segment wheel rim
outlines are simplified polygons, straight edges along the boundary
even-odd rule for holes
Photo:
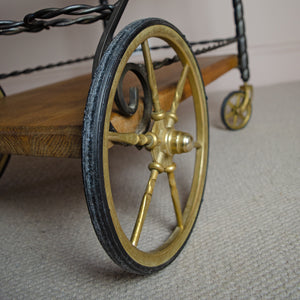
[[[229,95],[227,99],[225,101],[223,107],[222,116],[225,124],[229,129],[236,130],[243,128],[246,126],[251,116],[252,110],[252,105],[250,101],[246,107],[242,107],[245,100],[245,92],[241,91],[239,92],[235,92]]]
[[[110,211],[112,221],[117,235],[123,247],[127,253],[133,260],[142,265],[150,267],[154,267],[165,263],[171,259],[182,247],[190,233],[198,213],[204,188],[207,165],[208,143],[207,112],[205,97],[200,75],[198,67],[190,50],[183,39],[173,30],[166,26],[156,25],[145,29],[135,37],[125,52],[117,70],[112,86],[107,106],[103,136],[103,173],[107,200]],[[175,208],[177,216],[178,225],[169,238],[163,245],[154,251],[146,252],[139,250],[137,246],[140,232],[139,225],[135,225],[131,240],[125,234],[120,224],[112,196],[108,162],[109,158],[108,149],[111,142],[115,139],[120,139],[120,134],[110,132],[110,119],[116,90],[123,70],[130,56],[137,47],[142,44],[144,56],[148,72],[151,72],[152,61],[146,54],[149,49],[146,41],[152,37],[157,37],[162,39],[171,45],[188,71],[184,71],[182,78],[186,76],[188,79],[193,93],[197,132],[194,145],[196,154],[195,161],[194,175],[192,183],[191,191],[184,210],[181,217],[179,210]],[[176,205],[176,189],[174,183],[173,162],[172,160],[174,149],[167,155],[157,163],[158,158],[163,152],[163,147],[167,147],[166,143],[162,146],[154,146],[151,151],[153,161],[150,165],[151,172],[144,197],[147,194],[146,198],[152,194],[152,186],[159,173],[164,171],[168,173],[171,188],[172,198]],[[174,118],[169,114],[168,126],[163,125],[166,114],[160,111],[159,105],[154,98],[154,113],[152,117],[154,121],[152,132],[143,136],[139,135],[140,140],[148,138],[148,147],[155,139],[154,135],[160,139],[169,137],[169,148],[177,148],[172,144],[180,134],[174,132],[173,127]],[[156,96],[155,79],[150,80],[152,95]],[[185,149],[190,147],[190,143],[188,142],[184,144]],[[140,212],[135,223],[139,223]],[[183,134],[183,137],[188,141],[188,136]],[[163,132],[160,136],[157,132]]]

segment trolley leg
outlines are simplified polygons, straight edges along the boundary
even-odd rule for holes
[[[240,90],[232,92],[224,99],[221,109],[221,117],[224,124],[227,129],[234,130],[238,130],[244,128],[248,123],[250,119],[252,112],[252,98],[253,90],[252,86],[247,83],[250,77],[250,73],[248,63],[247,41],[246,37],[244,17],[242,0],[233,0],[234,16],[236,29],[236,33],[238,53],[239,71],[240,69],[241,78],[245,84],[240,87]]]
[[[244,82],[248,82],[250,75],[248,63],[247,41],[246,37],[245,26],[243,8],[242,0],[233,0],[234,16],[236,28],[236,36],[238,39],[238,54],[239,66],[241,74],[241,77]]]

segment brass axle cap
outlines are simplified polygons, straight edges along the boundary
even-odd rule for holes
[[[191,151],[194,147],[194,141],[192,136],[188,133],[171,129],[166,131],[165,138],[166,148],[168,152],[170,155],[186,153]]]
[[[148,145],[148,148],[149,150],[154,148],[159,147],[158,151],[162,151],[163,152],[169,156],[173,156],[175,154],[180,154],[190,152],[195,146],[195,148],[199,148],[198,142],[194,142],[194,141],[193,137],[188,133],[172,129],[166,129],[163,134],[159,137],[155,134],[151,133],[153,142]],[[149,147],[151,145],[152,143],[152,147]]]

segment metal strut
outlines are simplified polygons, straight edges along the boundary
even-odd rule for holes
[[[127,5],[129,0],[122,0],[115,3],[114,9],[107,23],[104,23],[104,31],[101,36],[99,43],[96,50],[95,55],[93,62],[92,74],[93,73],[94,73],[99,63],[102,56],[103,56],[104,52],[112,40],[113,39],[113,35],[122,15]],[[102,0],[101,3],[103,2]]]
[[[242,0],[233,0],[234,16],[236,28],[236,34],[238,49],[238,56],[239,66],[241,74],[241,77],[244,82],[246,82],[249,80],[250,74],[248,63],[247,41],[246,37],[245,26],[243,8]]]
[[[0,74],[0,80],[2,80],[11,77],[15,77],[21,75],[29,74],[34,72],[72,64],[86,61],[94,59],[94,55],[83,57],[81,58],[73,59],[56,63],[52,63],[42,66],[38,66],[34,68],[29,68],[22,70],[18,70],[7,73]],[[190,46],[203,45],[208,45],[192,52],[196,55],[203,54],[231,44],[236,42],[238,38],[234,37],[233,38],[221,39],[208,41],[190,42]],[[167,66],[176,62],[180,59],[176,55],[170,58],[166,58],[160,61],[153,62],[154,68],[159,69],[165,66]],[[170,46],[166,45],[160,46],[151,47],[150,50],[153,51],[157,50],[170,48]],[[106,48],[100,41],[98,47],[101,47],[101,55],[97,54],[99,59],[103,53]],[[109,43],[110,39],[107,39],[107,46]],[[97,66],[95,62],[95,69]],[[140,51],[138,48],[136,51]]]
[[[100,5],[108,5],[108,1],[106,0],[99,0]],[[104,19],[103,20],[102,19],[104,30],[107,24],[107,21]]]

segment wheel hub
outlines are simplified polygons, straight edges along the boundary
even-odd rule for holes
[[[181,131],[175,130],[172,125],[172,129],[165,125],[169,122],[165,122],[165,120],[161,120],[154,123],[151,134],[156,138],[153,138],[157,141],[151,149],[150,148],[153,160],[149,167],[151,169],[156,169],[159,173],[164,172],[168,172],[169,168],[175,165],[173,161],[173,156],[176,154],[180,154],[190,152],[196,145],[192,136],[188,133]]]
[[[171,155],[185,153],[190,152],[193,148],[194,146],[193,137],[189,134],[181,131],[171,130],[166,133],[165,138],[166,147],[168,151]]]

